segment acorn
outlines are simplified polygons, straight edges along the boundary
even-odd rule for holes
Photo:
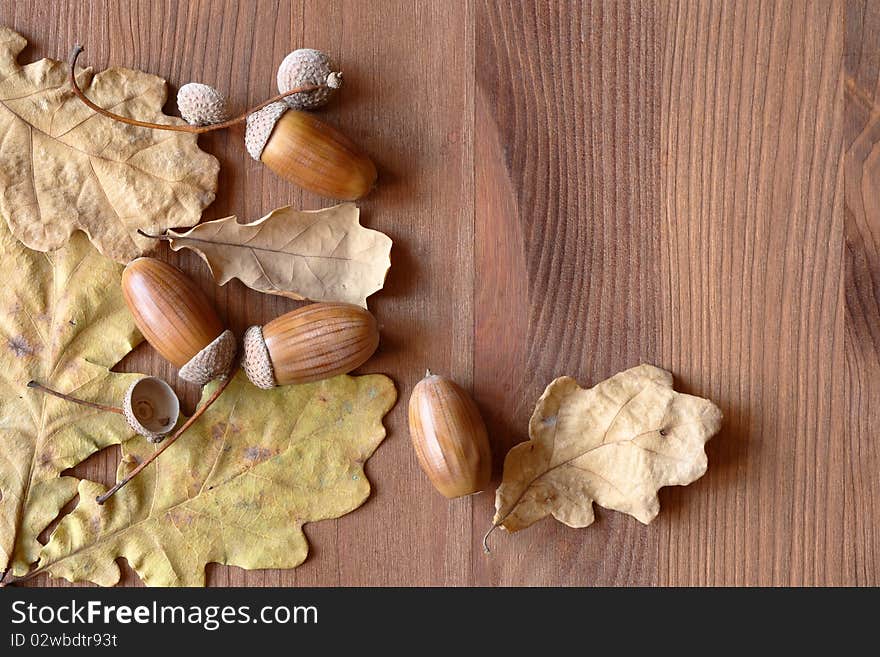
[[[130,386],[125,394],[122,407],[125,418],[132,429],[144,436],[151,442],[160,442],[175,426],[179,417],[180,406],[179,401],[173,390],[166,382],[159,378],[147,376],[139,378]]]
[[[377,172],[373,163],[354,143],[330,125],[307,113],[291,109],[281,100],[248,115],[245,141],[247,149],[252,158],[265,164],[276,174],[307,190],[326,197],[344,200],[355,200],[367,194],[375,183]]]
[[[482,491],[488,486],[491,475],[491,453],[485,424],[475,403],[467,393],[453,381],[429,372],[414,388],[409,401],[408,414],[410,435],[420,466],[436,489],[447,498],[456,498]]]
[[[295,88],[314,85],[320,87],[311,91],[298,93],[285,97],[284,102],[293,110],[309,110],[316,109],[326,104],[337,89],[342,86],[342,72],[334,71],[334,67],[328,55],[318,50],[303,48],[289,53],[280,64],[277,74],[277,84],[279,93],[285,93]]]
[[[227,120],[229,116],[227,101],[224,95],[211,86],[199,83],[187,83],[180,88],[177,95],[177,105],[182,118],[191,125],[199,126],[216,124]]]
[[[327,80],[319,84],[295,87],[259,105],[237,117],[208,125],[159,124],[135,119],[117,114],[94,103],[78,85],[76,77],[76,62],[83,47],[76,45],[69,60],[69,81],[73,93],[92,110],[115,121],[144,128],[199,134],[225,129],[246,121],[245,145],[252,158],[265,164],[277,175],[307,190],[326,197],[343,200],[355,200],[367,194],[372,188],[377,177],[376,168],[370,159],[350,140],[334,128],[307,113],[289,109],[285,98],[323,91],[331,82]],[[213,95],[203,90],[197,94],[201,100],[193,100],[192,120],[213,119],[213,114],[209,117],[206,109],[195,111],[195,106]]]
[[[180,369],[179,376],[190,382],[202,385],[227,373],[237,350],[236,340],[232,332],[225,328],[205,294],[180,270],[156,258],[141,257],[129,263],[123,272],[122,279],[123,295],[136,324],[148,342],[167,360]]]
[[[375,351],[379,342],[379,333],[376,320],[370,312],[358,306],[341,303],[314,303],[284,314],[262,327],[253,325],[245,332],[243,366],[250,381],[259,388],[268,389],[281,385],[308,383],[350,372],[365,362]]]

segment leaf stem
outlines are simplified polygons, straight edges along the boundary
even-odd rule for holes
[[[488,539],[492,532],[500,526],[499,524],[493,524],[487,532],[483,536],[482,542],[484,553],[489,554],[491,551],[488,544]]]
[[[164,240],[168,241],[172,237],[166,234],[153,235],[146,232],[139,228],[138,227],[137,233],[144,237],[151,239],[160,240],[160,241]]]
[[[55,397],[71,402],[103,411],[119,414],[124,414],[123,409],[119,407],[112,406],[88,401],[73,397],[50,388],[34,380],[27,382],[27,388],[35,389]]]
[[[176,442],[181,435],[187,431],[216,400],[223,392],[232,380],[235,366],[234,364],[229,372],[222,377],[222,382],[207,401],[171,436],[163,441],[160,448],[142,462],[138,466],[106,492],[96,498],[97,504],[102,505],[118,491],[128,483],[162,454],[166,449]]]
[[[78,85],[75,70],[77,59],[85,48],[80,44],[75,44],[69,56],[69,79],[73,92],[83,103],[96,112],[111,119],[130,125],[152,129],[200,134],[228,128],[243,122],[252,114],[275,102],[279,101],[290,95],[315,91],[328,85],[304,85],[274,96],[234,118],[223,122],[204,126],[197,126],[186,124],[160,124],[139,120],[113,113],[101,107],[88,98]]]

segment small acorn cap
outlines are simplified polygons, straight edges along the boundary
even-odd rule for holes
[[[270,389],[277,386],[277,382],[269,353],[263,335],[261,326],[252,326],[246,330],[243,340],[243,353],[242,366],[249,380],[257,387],[261,389]]]
[[[289,108],[283,101],[277,101],[249,115],[246,120],[245,146],[247,151],[254,160],[260,161],[263,150],[279,119]]]
[[[162,379],[147,376],[138,379],[128,388],[123,401],[123,410],[125,418],[134,431],[144,436],[151,442],[160,442],[164,436],[173,430],[178,421],[180,408],[179,401],[172,388]]]
[[[201,386],[227,373],[232,365],[238,346],[232,330],[227,329],[201,350],[179,369],[178,375],[183,379]]]
[[[229,118],[229,114],[227,100],[223,94],[209,85],[191,82],[184,85],[179,89],[177,96],[177,105],[182,118],[192,126],[210,125],[223,122]]]
[[[342,86],[342,72],[336,70],[328,55],[315,49],[303,48],[289,53],[278,67],[277,82],[279,93],[285,93],[297,87],[311,85],[321,85],[321,88],[311,91],[294,94],[285,98],[284,101],[291,109],[308,110],[316,109],[326,104],[335,91]]]

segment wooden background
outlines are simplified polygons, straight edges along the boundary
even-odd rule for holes
[[[21,58],[65,57],[75,40],[87,44],[83,64],[132,66],[167,77],[172,93],[187,80],[209,83],[227,92],[238,109],[274,94],[275,68],[286,53],[303,45],[324,49],[341,62],[348,86],[324,114],[373,154],[381,169],[380,188],[362,203],[364,222],[391,235],[395,242],[387,288],[370,301],[384,332],[380,352],[362,370],[391,374],[404,400],[427,366],[471,387],[490,424],[497,478],[505,450],[523,439],[533,404],[552,377],[568,373],[587,386],[642,361],[673,370],[680,389],[712,398],[725,412],[725,428],[709,445],[710,472],[694,485],[661,491],[661,516],[650,526],[602,509],[594,526],[575,531],[548,519],[517,535],[494,534],[491,557],[478,547],[492,514],[492,494],[448,502],[432,490],[418,468],[406,431],[404,402],[387,417],[389,436],[367,466],[375,492],[363,508],[341,519],[307,526],[312,555],[295,571],[244,571],[212,564],[208,578],[213,585],[877,585],[880,581],[880,455],[876,433],[880,418],[880,1],[526,2],[472,1],[3,2],[0,17],[32,43]],[[282,204],[316,208],[329,203],[285,184],[245,154],[240,130],[199,140],[221,162],[220,191],[205,219],[233,214],[251,220]],[[196,256],[158,252],[196,276],[236,331],[289,310],[294,303],[253,293],[234,282],[216,289]],[[145,344],[121,367],[176,378]],[[111,482],[118,455],[110,450],[91,459],[75,473]],[[191,410],[197,391],[177,384]],[[124,584],[140,583],[126,565]]]

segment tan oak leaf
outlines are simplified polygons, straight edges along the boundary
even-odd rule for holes
[[[203,209],[214,200],[219,166],[217,159],[198,148],[196,135],[133,127],[97,114],[74,96],[68,80],[68,64],[47,58],[22,66],[15,61],[27,40],[9,28],[0,27],[0,170],[0,212],[14,235],[32,250],[49,251],[63,246],[75,231],[84,231],[102,254],[124,264],[153,246],[153,242],[137,233],[138,228],[157,233],[171,226],[198,224]],[[180,119],[164,115],[161,110],[166,98],[166,84],[161,78],[127,68],[111,68],[95,75],[91,69],[78,69],[77,81],[88,97],[97,104],[121,115],[162,124],[183,123]]]
[[[121,415],[97,411],[41,394],[25,387],[31,379],[83,398],[119,406],[127,387],[138,374],[115,374],[108,370],[142,340],[126,307],[120,288],[121,266],[97,254],[83,234],[75,235],[64,248],[46,254],[29,250],[11,236],[6,225],[0,221],[0,257],[5,277],[0,292],[0,489],[0,575],[8,568],[21,576],[38,557],[41,546],[36,538],[76,493],[77,478],[59,475],[104,447],[125,440],[133,434]]]
[[[234,216],[203,223],[185,232],[170,231],[160,237],[169,241],[173,250],[184,248],[193,250],[205,260],[219,285],[237,277],[247,286],[258,291],[303,300],[345,302],[366,307],[366,298],[382,288],[390,263],[391,239],[383,233],[365,228],[359,224],[359,208],[350,202],[332,207],[315,211],[298,211],[288,207],[279,208],[251,224],[240,224]]]
[[[146,584],[153,586],[204,585],[206,564],[213,562],[246,568],[293,568],[304,561],[309,548],[302,529],[304,523],[338,517],[359,507],[369,495],[370,485],[362,468],[386,434],[381,420],[395,402],[396,392],[392,381],[383,375],[341,376],[314,383],[257,391],[240,372],[218,399],[182,437],[102,507],[94,499],[105,487],[83,479],[79,484],[80,504],[60,522],[43,551],[37,571],[74,581],[90,581],[104,586],[117,583],[121,575],[115,559],[124,556]],[[157,448],[138,438],[125,443],[118,477],[122,477]],[[217,383],[204,390],[207,398]]]
[[[658,489],[664,486],[689,484],[703,475],[708,465],[703,445],[719,430],[722,414],[710,400],[675,392],[671,374],[657,367],[643,364],[615,375],[590,389],[581,389],[573,378],[561,377],[550,383],[538,402],[529,425],[530,440],[513,447],[505,459],[502,482],[497,491],[493,527],[501,526],[513,533],[550,514],[570,527],[586,527],[594,521],[593,501],[604,507],[626,513],[647,524],[659,513]]]

